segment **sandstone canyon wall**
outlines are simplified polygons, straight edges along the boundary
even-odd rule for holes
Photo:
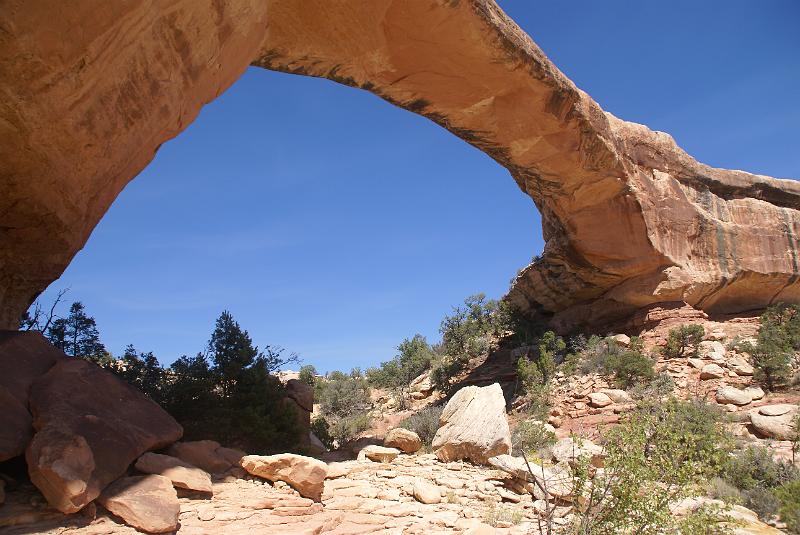
[[[582,323],[614,320],[655,302],[684,302],[708,312],[733,313],[762,307],[777,300],[799,302],[797,235],[800,218],[800,188],[796,182],[704,166],[680,150],[669,135],[614,118],[564,76],[492,0],[342,0],[244,0],[104,2],[89,0],[76,4],[12,0],[0,6],[0,180],[0,327],[14,328],[20,313],[67,266],[118,193],[151,159],[160,145],[189,125],[201,107],[226,89],[250,64],[269,69],[324,78],[369,91],[394,104],[432,120],[501,163],[541,211],[546,246],[542,257],[519,273],[508,298],[524,310],[546,312],[562,330]]]

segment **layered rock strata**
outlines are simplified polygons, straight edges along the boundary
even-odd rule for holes
[[[546,313],[561,330],[589,322],[612,322],[653,303],[685,303],[709,313],[738,313],[780,301],[800,302],[798,251],[800,188],[796,182],[704,166],[680,149],[669,135],[615,118],[567,79],[513,21],[491,0],[412,2],[389,0],[328,2],[323,0],[223,0],[216,2],[105,3],[95,0],[80,5],[10,2],[0,7],[0,133],[4,140],[0,153],[0,326],[14,327],[21,311],[65,268],[124,185],[146,166],[160,145],[186,128],[203,105],[224,91],[250,64],[279,71],[326,78],[371,92],[392,103],[433,120],[502,164],[540,210],[546,244],[543,254],[516,277],[509,299],[524,311]]]

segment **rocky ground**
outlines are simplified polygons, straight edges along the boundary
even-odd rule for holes
[[[520,489],[515,479],[504,472],[463,462],[440,462],[433,454],[399,455],[388,462],[377,462],[367,459],[330,464],[320,503],[305,497],[282,481],[272,483],[235,468],[213,478],[213,495],[184,492],[179,495],[180,512],[177,533],[196,534],[313,534],[350,535],[373,533],[405,535],[446,533],[481,534],[539,534],[536,519],[542,505]],[[47,507],[34,488],[27,486],[14,492],[0,511],[1,532],[11,535],[32,533],[90,535],[134,534],[138,532],[101,507],[92,505],[80,513],[66,516]],[[738,514],[750,527],[740,530],[741,535],[781,533],[760,523],[745,511]],[[565,516],[569,507],[558,507],[557,516]]]
[[[326,461],[289,454],[268,457],[248,456],[210,441],[175,443],[158,453],[146,453],[135,459],[125,473],[79,512],[66,515],[51,506],[27,479],[25,468],[0,480],[0,527],[0,533],[112,534],[142,531],[197,534],[273,533],[277,534],[444,533],[539,533],[538,522],[548,501],[555,510],[556,523],[567,523],[571,510],[569,496],[539,494],[520,472],[519,460],[510,456],[510,423],[526,418],[524,398],[509,397],[514,381],[512,351],[498,351],[473,362],[459,379],[459,391],[449,402],[433,445],[437,455],[421,452],[418,436],[396,428],[403,416],[444,399],[423,375],[414,382],[410,409],[400,411],[390,394],[376,394],[375,428],[351,450],[322,456]],[[777,457],[790,457],[790,422],[800,400],[798,393],[766,394],[751,382],[753,371],[746,354],[738,353],[731,342],[755,333],[753,321],[714,322],[699,317],[707,332],[696,359],[658,359],[657,369],[673,378],[676,396],[704,398],[717,403],[732,415],[731,428],[739,438],[771,447]],[[576,451],[567,443],[573,434],[595,440],[633,406],[631,394],[615,388],[599,374],[555,377],[552,405],[547,423],[560,440],[548,465],[557,479],[570,463],[563,453]],[[742,522],[737,535],[782,533],[758,521],[752,512],[739,507],[731,513]],[[643,338],[650,348],[662,344],[674,318],[654,323]],[[84,500],[82,492],[66,480],[58,495]],[[41,460],[58,471],[42,449]],[[623,346],[630,341],[622,334],[615,339]],[[304,399],[302,405],[310,409],[314,400]],[[350,455],[358,459],[340,461]],[[99,442],[91,446],[100,452]]]

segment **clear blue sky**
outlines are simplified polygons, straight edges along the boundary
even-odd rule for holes
[[[164,364],[202,349],[221,310],[228,308],[259,344],[277,344],[297,353],[320,370],[364,368],[392,357],[399,341],[418,332],[436,341],[441,317],[466,296],[480,291],[497,298],[507,290],[509,279],[543,247],[538,212],[501,166],[427,120],[396,108],[371,95],[326,81],[251,69],[233,87],[206,108],[183,134],[163,146],[152,164],[124,190],[66,272],[41,299],[48,304],[55,290],[70,286],[69,300],[81,300],[96,318],[104,343],[116,355],[130,342],[141,350],[153,350]],[[500,4],[529,33],[561,70],[612,114],[671,133],[686,150],[708,164],[784,177],[800,177],[800,2],[793,0],[682,2],[603,1],[545,2],[510,0]]]

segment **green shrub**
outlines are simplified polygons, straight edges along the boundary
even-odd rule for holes
[[[673,379],[668,373],[663,372],[656,374],[649,382],[640,383],[631,389],[631,394],[635,399],[644,400],[658,400],[672,395],[675,388],[675,383]]]
[[[333,418],[329,428],[330,435],[334,441],[335,445],[341,446],[347,442],[357,439],[359,435],[370,428],[371,420],[368,412],[361,412],[341,417]]]
[[[423,445],[426,449],[430,449],[432,443],[435,435],[439,427],[440,419],[444,407],[438,406],[429,406],[399,422],[399,426],[417,433]]]
[[[769,326],[777,333],[776,336],[780,341],[780,345],[786,350],[793,351],[800,350],[800,305],[779,303],[768,308],[762,315],[760,321],[762,326]]]
[[[777,513],[780,507],[780,501],[776,493],[776,489],[789,483],[800,480],[800,471],[789,463],[775,460],[771,452],[768,448],[757,446],[749,446],[729,458],[722,472],[723,479],[738,490],[742,499],[742,504],[756,512],[763,520],[767,520]]]
[[[778,512],[781,520],[785,523],[789,532],[795,534],[800,534],[800,480],[795,480],[782,485],[774,491],[780,503]]]
[[[664,349],[664,356],[668,358],[681,358],[696,357],[698,353],[699,345],[705,333],[705,329],[700,325],[694,324],[688,324],[672,329],[669,333],[667,343]]]
[[[305,365],[300,368],[299,373],[298,379],[302,382],[308,385],[313,387],[315,383],[317,372],[316,368],[312,365]]]
[[[519,423],[512,435],[512,446],[515,455],[526,454],[529,458],[534,457],[541,450],[556,443],[556,437],[554,433],[546,428],[541,421],[533,420],[527,420]]]
[[[743,497],[738,489],[720,477],[714,477],[710,482],[707,491],[709,497],[721,500],[729,504],[741,504],[743,501]]]
[[[651,535],[667,533],[711,533],[720,531],[719,515],[706,509],[697,511],[682,519],[676,518],[670,509],[670,503],[695,494],[698,486],[716,474],[727,455],[730,439],[721,421],[715,420],[707,407],[671,399],[665,402],[645,405],[630,414],[628,419],[610,431],[605,440],[605,471],[591,471],[586,458],[577,465],[574,495],[583,495],[586,501],[584,507],[577,509],[570,533],[601,535],[628,533]]]
[[[348,374],[338,371],[331,372],[325,379],[315,381],[315,396],[320,405],[321,416],[325,419],[330,436],[337,446],[342,446],[345,442],[355,439],[362,432],[369,428],[370,423],[369,412],[372,408],[370,396],[370,388],[367,380],[359,369],[354,369]]]
[[[406,339],[397,347],[398,353],[392,360],[382,363],[380,367],[367,369],[367,377],[370,383],[378,387],[391,389],[395,393],[401,404],[401,408],[405,408],[405,402],[410,394],[409,389],[410,385],[417,377],[430,368],[436,356],[433,350],[426,340],[424,336],[417,334],[411,339]]]
[[[503,525],[507,524],[519,525],[524,517],[523,513],[519,509],[512,506],[491,505],[487,510],[484,516],[484,522],[493,527],[497,527],[502,524]]]
[[[800,349],[800,306],[796,305],[778,304],[767,309],[759,320],[761,324],[755,344],[749,343],[740,344],[739,349],[751,354],[754,370],[754,379],[770,391],[784,387],[792,381],[792,368],[791,363],[794,352]]]
[[[593,336],[589,341],[581,357],[580,369],[584,373],[599,373],[611,377],[618,387],[626,389],[646,383],[655,377],[654,361],[643,353],[643,345],[637,337],[633,337],[628,347],[621,347],[611,338],[601,339]]]
[[[323,444],[326,448],[331,449],[335,447],[334,439],[331,435],[329,426],[325,418],[321,416],[316,416],[311,422],[310,430]]]

